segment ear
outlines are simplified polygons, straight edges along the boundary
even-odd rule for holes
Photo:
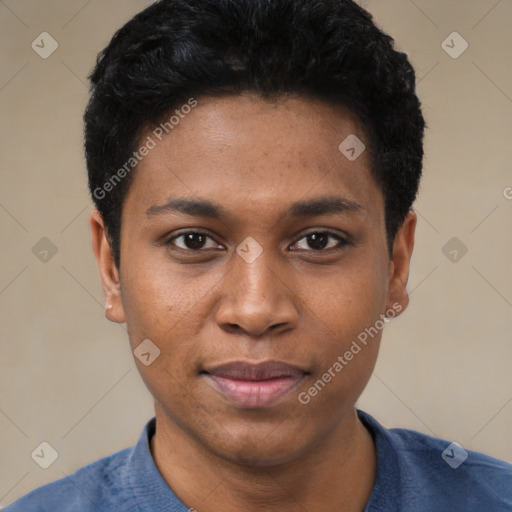
[[[105,315],[109,320],[117,323],[121,323],[125,322],[125,316],[124,309],[122,304],[119,271],[115,264],[114,257],[102,216],[98,210],[92,210],[90,217],[90,225],[92,237],[92,244],[93,250],[99,269],[106,300]]]
[[[396,234],[393,245],[393,253],[390,263],[387,308],[399,312],[405,310],[409,302],[409,296],[406,287],[409,276],[410,262],[414,245],[414,240],[417,216],[411,209],[408,213],[404,221]],[[401,305],[401,309],[398,309],[397,304]]]

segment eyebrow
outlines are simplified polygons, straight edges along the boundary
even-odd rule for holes
[[[294,202],[285,215],[291,217],[319,216],[329,214],[350,214],[366,210],[359,204],[346,198],[339,196],[329,196]],[[167,198],[166,203],[159,205],[154,205],[147,209],[146,214],[152,216],[177,212],[192,216],[204,217],[217,219],[230,217],[229,213],[224,207],[204,199],[176,198]]]
[[[317,216],[329,214],[333,214],[354,213],[366,210],[359,204],[341,196],[327,196],[294,203],[289,210],[288,215],[293,217],[312,216]]]
[[[164,204],[151,206],[145,213],[150,216],[176,212],[186,214],[186,215],[213,218],[227,217],[228,213],[223,207],[206,200],[202,199],[174,198],[168,198]]]

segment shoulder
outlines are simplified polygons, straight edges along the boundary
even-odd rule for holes
[[[108,505],[115,506],[120,510],[130,511],[130,507],[124,508],[123,503],[126,499],[126,479],[127,463],[133,451],[133,448],[127,448],[118,452],[98,460],[79,469],[75,472],[54,482],[39,487],[5,508],[2,512],[67,512],[71,511],[90,512],[101,510],[109,510]]]
[[[434,437],[414,431],[403,429],[392,429],[391,434],[400,450],[401,457],[408,472],[424,485],[424,496],[434,495],[445,502],[453,502],[453,506],[458,505],[460,510],[485,510],[481,507],[489,507],[495,512],[512,510],[512,465],[506,462],[472,450],[467,450],[457,443]]]
[[[437,470],[443,467],[443,472],[451,475],[456,474],[457,470],[477,480],[480,476],[483,480],[488,476],[503,477],[512,477],[512,464],[479,452],[467,449],[455,442],[435,437],[413,430],[397,428],[387,430],[390,437],[405,461],[418,468],[435,466]]]
[[[468,450],[456,443],[408,429],[395,428],[387,429],[370,416],[363,412],[364,418],[360,416],[364,423],[369,426],[377,446],[379,471],[389,471],[394,474],[395,483],[402,494],[401,501],[405,506],[418,511],[431,510],[433,506],[443,504],[453,511],[471,511],[492,510],[496,512],[512,510],[512,464],[472,450]]]

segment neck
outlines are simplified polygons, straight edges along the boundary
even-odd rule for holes
[[[157,427],[151,445],[153,459],[164,479],[179,499],[188,506],[201,512],[240,512],[268,512],[278,510],[282,512],[313,510],[320,512],[361,512],[368,501],[375,479],[376,469],[376,456],[373,441],[369,433],[359,420],[354,409],[330,435],[308,452],[285,464],[260,467],[243,466],[225,460],[214,454],[173,423],[157,405],[156,409]]]

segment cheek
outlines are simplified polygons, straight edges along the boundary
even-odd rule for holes
[[[360,332],[374,323],[385,310],[386,302],[386,279],[385,274],[378,266],[363,262],[349,269],[341,269],[321,278],[310,279],[306,278],[301,279],[301,294],[304,298],[303,302],[306,307],[305,315],[310,315],[316,321],[319,332],[329,338],[339,336],[344,340],[357,337]]]
[[[158,259],[152,262],[149,256],[138,261],[132,261],[125,266],[130,269],[122,278],[123,305],[125,310],[129,330],[132,335],[149,337],[152,335],[164,341],[177,329],[179,330],[188,319],[193,317],[215,282],[214,277],[205,274],[204,278],[192,280],[173,266],[159,263]]]
[[[355,401],[363,390],[370,377],[376,362],[383,328],[385,324],[381,317],[385,310],[386,302],[385,274],[379,266],[362,261],[349,270],[335,272],[328,278],[321,280],[321,287],[317,279],[315,286],[312,281],[303,290],[309,290],[307,304],[310,309],[308,315],[312,322],[311,331],[317,341],[314,354],[316,358],[315,372],[312,374],[311,385],[306,391],[305,400],[312,399],[320,407],[337,397]],[[330,389],[324,394],[323,390],[324,384]]]
[[[136,359],[136,363],[144,381],[153,394],[159,395],[158,388],[165,387],[164,393],[171,395],[182,393],[183,384],[197,372],[198,356],[201,352],[201,331],[209,314],[209,299],[220,277],[212,272],[207,272],[200,278],[191,279],[189,275],[184,275],[175,267],[169,265],[147,264],[150,258],[141,258],[140,263],[136,265],[134,259],[124,267],[130,269],[122,280],[123,303],[131,348],[137,357],[137,347],[147,338],[157,347],[158,357],[148,366]]]

